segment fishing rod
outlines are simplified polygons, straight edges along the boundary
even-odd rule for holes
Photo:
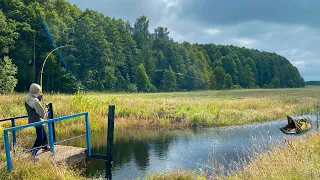
[[[49,56],[55,51],[62,48],[67,47],[76,47],[72,45],[63,45],[65,46],[61,46],[56,48],[49,53],[45,59],[42,66],[40,74],[40,81],[39,79],[40,82],[39,83],[41,88],[42,88],[43,72],[45,64]]]

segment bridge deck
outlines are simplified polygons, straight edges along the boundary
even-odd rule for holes
[[[65,162],[70,165],[71,165],[84,161],[86,158],[85,148],[74,147],[70,146],[56,145],[54,147],[54,162],[59,163]],[[41,150],[40,149],[37,156],[39,160],[53,158],[51,157],[51,153],[50,151],[46,152],[41,152]]]

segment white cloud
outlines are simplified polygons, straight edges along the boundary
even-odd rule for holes
[[[160,0],[160,2],[165,4],[166,6],[165,11],[168,12],[170,8],[178,7],[179,3],[180,5],[180,0]]]
[[[254,44],[256,41],[252,39],[246,38],[236,38],[232,39],[232,42],[234,42],[233,44],[241,47],[245,47],[252,48]]]
[[[304,61],[296,61],[292,63],[293,65],[300,69],[304,69],[306,64],[306,62]]]
[[[211,36],[217,35],[217,34],[221,33],[221,30],[220,30],[216,28],[207,28],[203,31],[206,33],[210,35]]]

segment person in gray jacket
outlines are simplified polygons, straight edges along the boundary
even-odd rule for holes
[[[24,97],[25,105],[28,115],[28,124],[42,121],[46,116],[45,110],[44,109],[40,102],[43,97],[43,95],[41,92],[41,87],[37,84],[33,83],[30,87],[28,94]],[[48,147],[48,142],[45,129],[43,125],[39,125],[41,126],[36,126],[36,139],[32,148],[32,156],[35,158],[38,151],[41,148],[45,151],[51,150],[50,149],[49,145]]]

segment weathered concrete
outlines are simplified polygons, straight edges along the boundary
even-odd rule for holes
[[[72,165],[83,161],[86,159],[85,148],[82,148],[69,146],[55,145],[54,148],[54,162],[59,163],[66,163],[70,165]],[[41,153],[41,149],[38,153],[37,157],[39,160],[46,159],[52,159],[50,151]]]

